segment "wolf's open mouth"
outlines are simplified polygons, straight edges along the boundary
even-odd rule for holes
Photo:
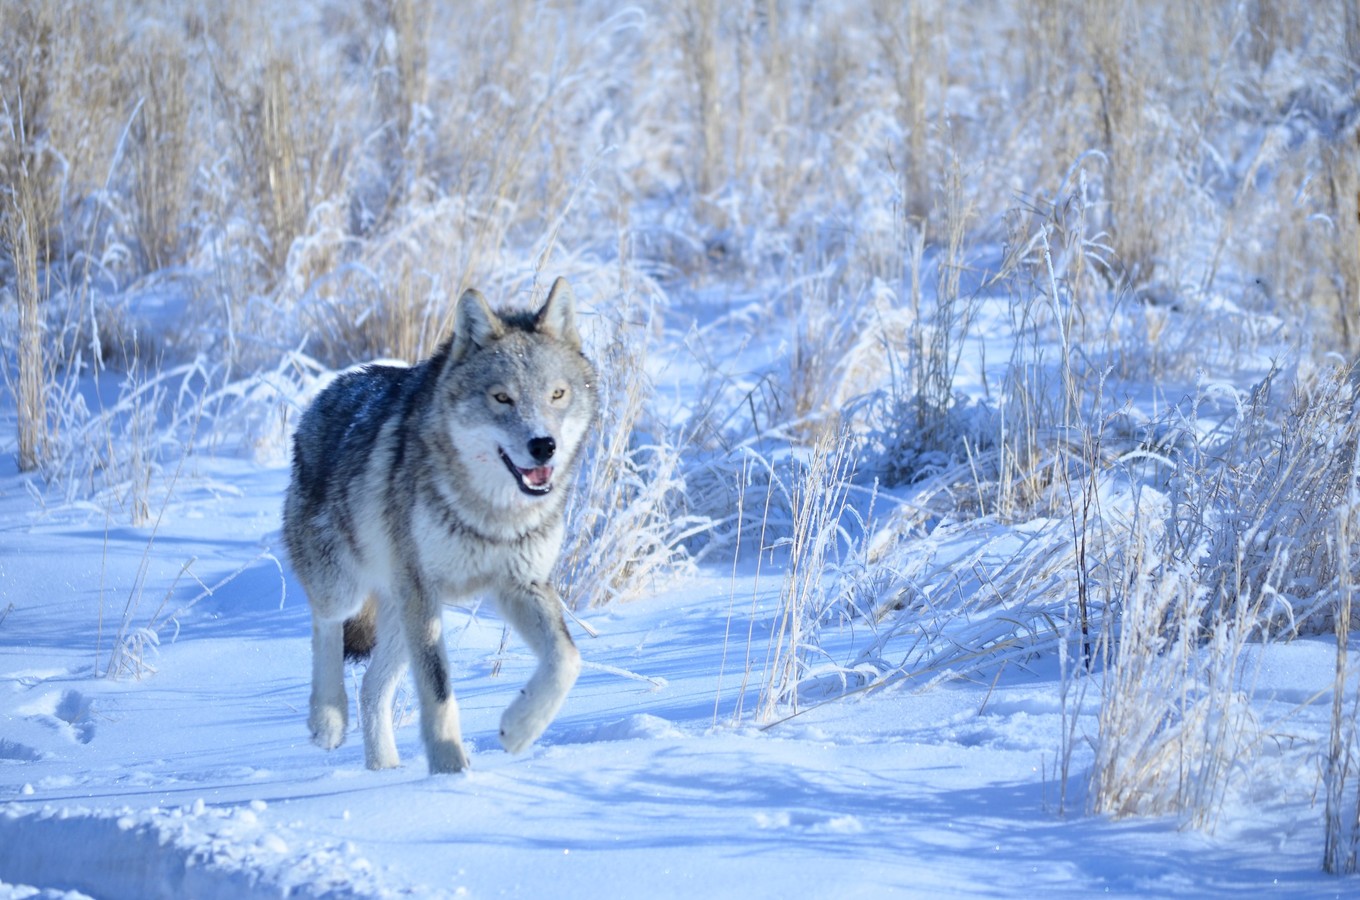
[[[552,466],[544,466],[532,468],[521,468],[517,466],[503,449],[498,448],[502,460],[515,479],[521,491],[532,496],[541,496],[548,493],[552,490],[552,476],[554,471]]]

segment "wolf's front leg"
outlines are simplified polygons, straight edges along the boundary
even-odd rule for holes
[[[459,712],[450,684],[446,654],[442,634],[441,603],[417,586],[405,592],[403,623],[410,654],[410,660],[421,706],[421,729],[431,774],[458,772],[467,767],[467,758],[461,743]]]
[[[557,592],[548,584],[540,582],[525,586],[516,586],[504,591],[500,599],[501,612],[538,657],[539,665],[519,695],[502,716],[500,730],[501,743],[511,753],[520,753],[540,736],[558,712],[580,672],[580,655],[567,630]]]
[[[312,687],[310,699],[309,726],[313,743],[327,750],[335,749],[343,742],[347,726],[348,702],[344,685],[343,625],[341,621],[327,620],[313,614],[312,645]]]

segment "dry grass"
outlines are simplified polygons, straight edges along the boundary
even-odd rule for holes
[[[44,235],[48,233],[42,201],[36,194],[33,178],[22,167],[0,211],[0,247],[5,248],[13,269],[15,298],[18,305],[17,378],[11,380],[8,365],[5,370],[6,380],[17,401],[18,439],[18,464],[21,471],[37,470],[49,457],[49,387],[53,377],[50,357],[47,350],[45,319],[47,294]]]
[[[1339,335],[1341,348],[1353,354],[1360,349],[1360,172],[1354,164],[1355,155],[1360,151],[1360,121],[1356,121],[1348,140],[1345,135],[1323,147],[1322,159],[1325,191],[1323,195],[1326,223],[1324,243],[1328,265],[1323,266],[1318,303],[1331,314],[1326,317]]]
[[[1139,561],[1123,599],[1112,672],[1105,682],[1092,795],[1094,810],[1114,814],[1175,814],[1196,827],[1211,827],[1227,796],[1247,777],[1267,730],[1252,715],[1246,693],[1248,646],[1331,628],[1346,631],[1353,616],[1349,599],[1360,557],[1345,536],[1354,531],[1357,445],[1352,412],[1354,397],[1348,369],[1334,368],[1300,381],[1283,404],[1273,396],[1269,379],[1238,401],[1230,430],[1223,436],[1188,436],[1176,455],[1177,474],[1168,485],[1170,506],[1162,539],[1136,546]],[[1349,751],[1338,749],[1334,735],[1333,762],[1341,765]],[[1348,689],[1341,679],[1335,701],[1342,702]]]
[[[665,442],[641,443],[636,435],[647,430],[646,407],[650,385],[642,365],[647,329],[640,321],[657,312],[642,307],[626,294],[600,306],[610,310],[603,319],[609,333],[600,337],[597,364],[601,372],[601,418],[585,451],[584,474],[568,509],[568,538],[558,565],[565,603],[575,610],[631,599],[666,582],[687,569],[690,558],[685,543],[697,533],[709,531],[712,523],[702,517],[680,513],[686,488],[679,451]]]
[[[463,10],[478,29],[455,28],[449,12],[422,0],[378,0],[275,27],[251,8],[216,4],[183,18],[114,4],[29,0],[7,7],[7,79],[26,99],[28,146],[45,148],[36,189],[58,228],[60,246],[117,280],[186,263],[204,300],[211,337],[229,342],[251,367],[314,332],[327,359],[368,352],[413,358],[448,330],[448,297],[516,270],[508,285],[523,290],[529,236],[571,205],[568,233],[612,206],[632,205],[631,221],[651,230],[649,203],[688,183],[700,198],[690,231],[697,253],[656,263],[703,270],[737,261],[750,277],[790,253],[844,254],[869,274],[899,276],[909,226],[926,235],[926,255],[959,239],[948,215],[951,168],[961,169],[972,219],[961,238],[973,244],[996,234],[1005,211],[1062,175],[1080,152],[1098,148],[1104,162],[1089,166],[1105,230],[1111,249],[1103,274],[1172,302],[1198,278],[1198,242],[1169,198],[1192,199],[1195,222],[1216,227],[1208,196],[1222,176],[1198,149],[1212,121],[1253,87],[1237,65],[1281,66],[1281,59],[1339,54],[1355,16],[1344,4],[1318,12],[1339,34],[1331,43],[1292,26],[1277,4],[1253,4],[1246,20],[1231,10],[1105,0],[1095,8],[1051,0],[1021,21],[1026,39],[987,78],[1027,88],[1023,103],[952,109],[958,89],[980,76],[962,49],[999,38],[997,22],[953,15],[942,5],[845,4],[834,9],[789,10],[768,2],[720,9],[700,0],[663,11],[646,7],[531,40],[537,22],[567,22],[566,13],[528,3]],[[1292,277],[1275,287],[1293,303],[1329,311],[1348,347],[1356,294],[1352,174],[1343,164],[1353,133],[1301,149],[1314,163],[1298,171],[1326,188],[1326,197],[1291,214],[1296,223],[1325,215],[1336,233],[1325,260],[1336,282],[1300,288]],[[1255,235],[1257,191],[1234,187],[1236,215],[1220,219],[1232,252]],[[854,214],[851,232],[828,242],[824,223],[842,209]],[[1175,91],[1148,75],[1162,62],[1179,80]],[[845,34],[841,43],[809,37],[829,28]],[[1070,44],[1081,52],[1068,61],[1053,50]],[[869,293],[852,279],[849,296]]]
[[[809,458],[794,472],[791,498],[793,529],[786,542],[787,566],[765,661],[764,676],[756,714],[758,721],[771,722],[782,710],[797,714],[799,707],[799,690],[817,658],[820,642],[818,631],[830,605],[825,576],[829,567],[840,560],[844,535],[842,521],[848,507],[847,488],[854,469],[854,441],[834,427],[824,428],[811,447]]]
[[[0,246],[8,264],[3,269],[6,300],[17,305],[17,332],[14,344],[16,373],[11,374],[8,356],[4,357],[5,380],[16,400],[18,432],[18,464],[21,471],[38,469],[49,455],[49,388],[53,375],[47,332],[48,267],[54,239],[58,237],[59,180],[55,173],[58,161],[44,148],[41,136],[49,89],[47,79],[56,26],[40,9],[9,5],[0,16],[0,26],[11,38],[0,52],[0,94],[6,118],[0,149],[0,180],[6,186],[0,200]]]
[[[1247,768],[1260,734],[1242,690],[1242,649],[1253,626],[1249,616],[1216,618],[1203,626],[1206,597],[1191,568],[1172,563],[1149,568],[1132,586],[1126,600],[1115,666],[1104,684],[1090,806],[1095,812],[1113,815],[1179,815],[1197,827],[1210,826],[1221,809],[1232,777]]]
[[[723,131],[722,93],[719,78],[718,42],[716,33],[720,25],[719,17],[720,5],[714,0],[692,0],[677,6],[679,40],[695,95],[693,107],[700,138],[700,152],[696,175],[696,189],[706,198],[727,183]]]
[[[882,58],[889,63],[896,94],[896,120],[902,136],[902,147],[892,162],[900,177],[901,216],[918,227],[932,220],[931,212],[936,202],[935,182],[941,167],[931,134],[942,107],[938,97],[942,86],[931,79],[943,68],[937,47],[947,9],[943,4],[935,6],[921,3],[902,4],[884,0],[877,0],[871,5]]]
[[[1360,770],[1360,686],[1353,679],[1349,663],[1351,623],[1360,611],[1354,608],[1354,580],[1349,572],[1343,570],[1333,627],[1336,640],[1336,666],[1332,692],[1331,730],[1324,774],[1325,805],[1324,870],[1333,875],[1353,874],[1360,870]],[[1355,556],[1351,543],[1353,522],[1343,516],[1338,521],[1334,540],[1337,553],[1348,558]]]
[[[1202,558],[1199,578],[1215,604],[1225,609],[1244,603],[1259,605],[1251,619],[1264,634],[1292,635],[1325,631],[1334,614],[1339,579],[1353,577],[1357,559],[1352,555],[1339,555],[1333,538],[1338,518],[1355,514],[1348,504],[1356,485],[1355,456],[1360,434],[1354,415],[1355,395],[1349,368],[1333,366],[1277,390],[1273,376],[1258,384],[1241,402],[1232,429],[1222,442],[1199,442],[1187,463],[1195,477],[1185,479],[1187,516],[1177,529],[1184,544],[1177,550],[1187,558]]]
[[[132,67],[138,106],[133,118],[129,151],[132,171],[134,215],[144,271],[154,272],[181,264],[184,258],[185,211],[191,197],[193,160],[190,97],[189,64],[185,48],[167,37],[165,44],[158,42],[146,48]]]

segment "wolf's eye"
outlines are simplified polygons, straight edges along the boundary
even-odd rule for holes
[[[562,387],[558,387],[552,392],[551,399],[552,402],[557,402],[562,400],[566,395],[566,389]]]
[[[500,391],[493,394],[493,399],[497,402],[504,405],[513,405],[513,399],[505,391]]]

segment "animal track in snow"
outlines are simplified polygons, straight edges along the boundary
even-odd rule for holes
[[[20,710],[30,718],[44,723],[64,733],[76,743],[87,744],[93,740],[96,731],[90,698],[75,690],[65,690],[61,694],[49,693],[35,703]]]
[[[42,753],[34,748],[22,743],[0,738],[0,760],[31,762],[42,758]]]
[[[96,728],[91,717],[91,701],[78,691],[66,690],[55,710],[54,715],[69,727],[73,736],[79,743],[86,744],[93,740]]]

